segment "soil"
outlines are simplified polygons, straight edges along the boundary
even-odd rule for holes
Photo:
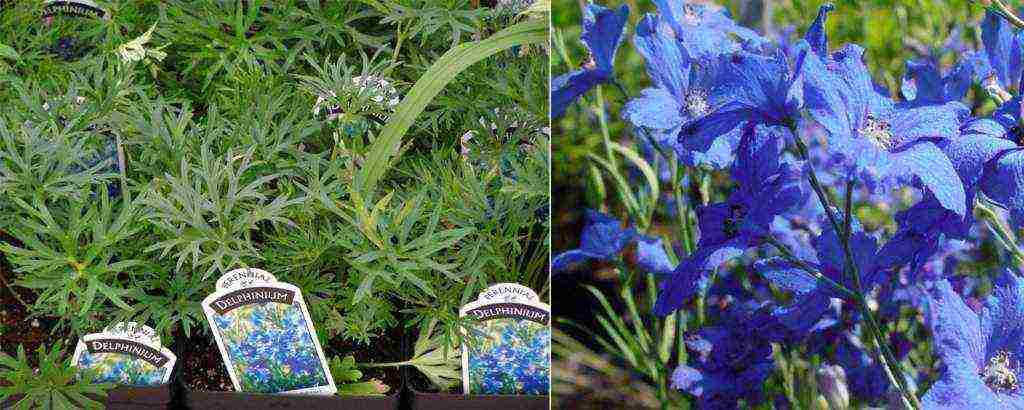
[[[212,337],[194,334],[190,338],[179,333],[173,338],[183,342],[174,344],[173,349],[178,357],[177,366],[185,387],[191,390],[210,391],[233,391],[233,386],[221,357],[219,350]]]
[[[13,286],[14,276],[12,268],[0,252],[0,351],[12,356],[16,355],[19,346],[23,346],[32,365],[36,365],[35,361],[36,357],[35,352],[39,346],[49,341],[55,321],[53,318],[41,317],[30,318],[28,309],[22,302],[29,304],[35,303],[35,296],[29,291]],[[21,244],[0,230],[0,242],[7,242],[17,246]],[[12,292],[17,292],[17,298]]]

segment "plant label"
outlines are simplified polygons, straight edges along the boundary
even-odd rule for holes
[[[44,18],[51,18],[57,14],[61,14],[100,19],[109,19],[110,15],[106,10],[93,1],[89,0],[48,0],[44,2],[43,14]]]
[[[154,386],[167,384],[177,358],[171,351],[161,345],[160,339],[152,328],[133,322],[120,322],[99,333],[85,335],[79,340],[71,362],[81,370],[90,372],[95,382],[112,383],[133,386]]]
[[[318,341],[316,331],[299,288],[291,284],[280,282],[270,273],[259,269],[244,268],[227,272],[218,279],[216,291],[204,299],[202,306],[235,389],[241,392],[332,395],[337,391],[321,346]]]
[[[466,304],[460,311],[460,317],[469,317],[477,321],[469,329],[462,347],[462,369],[463,389],[466,394],[511,394],[548,395],[550,374],[550,306],[540,301],[536,293],[530,288],[518,284],[502,283],[491,286],[481,292],[477,300]]]

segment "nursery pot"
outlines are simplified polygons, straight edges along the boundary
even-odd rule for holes
[[[549,410],[549,396],[523,395],[469,395],[449,393],[443,393],[423,392],[413,387],[412,392],[412,409],[417,410],[476,410],[491,409],[522,410]]]
[[[171,409],[172,396],[170,383],[160,386],[148,387],[118,386],[107,391],[107,395],[105,399],[98,397],[90,397],[93,399],[104,403],[107,410],[146,410]],[[0,408],[6,408],[15,404],[22,396],[15,396],[0,404]]]
[[[186,409],[243,409],[250,410],[273,409],[324,410],[348,409],[361,410],[399,410],[401,401],[400,396],[405,386],[400,385],[394,387],[391,392],[386,395],[375,396],[371,395],[333,395],[329,396],[311,395],[268,394],[233,392],[192,390],[186,387],[183,392],[182,401]]]
[[[546,395],[469,395],[457,393],[430,391],[425,381],[421,381],[419,377],[412,376],[412,371],[408,371],[403,373],[407,381],[403,383],[411,388],[411,409],[416,410],[483,410],[487,409],[500,410],[548,410],[550,406],[550,397]]]

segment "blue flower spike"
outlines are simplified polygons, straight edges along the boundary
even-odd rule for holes
[[[551,83],[551,100],[552,118],[561,117],[567,108],[581,96],[597,85],[611,80],[613,75],[613,64],[628,19],[629,9],[625,4],[614,11],[596,4],[588,4],[583,11],[583,31],[581,39],[588,49],[590,54],[588,60],[578,69],[554,78]]]

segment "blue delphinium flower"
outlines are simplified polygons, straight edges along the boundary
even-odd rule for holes
[[[736,24],[723,8],[706,4],[700,4],[677,0],[654,0],[661,17],[669,26],[676,40],[684,46],[690,55],[698,59],[705,59],[725,53],[729,53],[739,50],[741,46],[758,47],[766,41],[754,31]]]
[[[926,323],[932,333],[934,348],[942,363],[940,378],[921,399],[925,408],[980,409],[1024,408],[1024,392],[1019,384],[1023,373],[1020,360],[1024,355],[1024,280],[1005,270],[997,279],[993,290],[979,313],[973,311],[945,280],[936,282],[929,291],[930,296],[926,312]]]
[[[693,360],[688,364],[677,367],[671,377],[672,387],[687,392],[697,398],[696,404],[698,409],[720,409],[737,408],[739,400],[744,400],[749,404],[763,401],[763,383],[775,368],[772,356],[771,340],[764,337],[763,326],[771,323],[770,318],[759,303],[751,301],[731,305],[726,311],[721,324],[714,326],[706,326],[688,335],[685,342]]]
[[[716,59],[698,60],[692,58],[681,42],[675,38],[675,31],[662,15],[647,15],[638,23],[634,39],[638,53],[644,58],[648,74],[653,83],[652,87],[643,90],[640,97],[630,100],[623,109],[623,116],[635,126],[650,131],[650,135],[656,143],[666,147],[675,147],[676,137],[682,125],[708,114],[725,102],[711,99],[717,67]],[[721,168],[727,166],[732,157],[738,135],[731,135],[716,140],[705,149],[694,152],[686,149],[678,149],[682,162],[692,165],[708,165]]]
[[[754,270],[782,289],[793,293],[795,299],[791,305],[777,308],[774,314],[784,324],[798,333],[808,333],[829,309],[831,299],[846,297],[829,284],[817,280],[796,263],[780,257],[758,261],[754,266]],[[844,269],[846,258],[840,238],[830,224],[814,241],[814,255],[797,249],[801,254],[796,255],[822,275],[849,289],[858,289]],[[888,267],[879,264],[877,243],[875,239],[862,231],[858,222],[854,220],[852,224],[853,232],[849,239],[854,263],[858,270],[863,291],[868,292],[881,282]]]
[[[624,228],[621,221],[601,212],[590,210],[585,211],[586,224],[581,235],[581,241],[580,248],[567,251],[555,256],[552,262],[552,272],[558,272],[566,270],[573,266],[593,259],[607,261],[617,256],[630,244],[635,241],[638,234],[634,228]]]
[[[964,189],[951,162],[936,144],[956,137],[959,132],[960,120],[967,108],[958,103],[912,107],[898,106],[874,83],[864,62],[863,49],[855,45],[849,45],[825,58],[815,53],[808,53],[803,64],[804,104],[811,116],[829,132],[828,147],[830,153],[844,160],[848,166],[845,177],[863,182],[874,191],[888,190],[894,182],[918,182],[937,199],[942,206],[960,215],[964,215],[966,210]]]
[[[904,98],[914,106],[944,104],[948,102],[962,100],[966,95],[972,84],[973,68],[968,62],[961,62],[946,74],[942,75],[934,63],[930,61],[923,60],[921,61],[907,61],[904,75],[901,82],[901,91]]]
[[[714,82],[715,86],[710,90],[706,100],[715,102],[707,114],[684,125],[677,136],[677,151],[690,152],[707,152],[724,138],[734,137],[738,130],[751,125],[786,126],[795,122],[800,116],[799,111],[803,103],[802,90],[799,81],[799,75],[806,50],[801,51],[793,63],[781,50],[777,49],[768,56],[741,50],[721,58]]]
[[[886,242],[879,254],[879,259],[885,266],[897,266],[909,264],[911,273],[914,277],[913,283],[917,283],[919,279],[936,280],[942,277],[921,277],[924,273],[933,274],[942,274],[946,272],[919,272],[940,250],[950,240],[966,238],[973,219],[972,215],[961,216],[943,207],[929,194],[923,199],[906,210],[896,213],[895,218],[898,228],[895,235]]]
[[[982,41],[985,49],[973,55],[973,61],[978,81],[985,81],[993,78],[1002,88],[1008,89],[1019,84],[1022,66],[1022,41],[1024,41],[1024,35],[1015,32],[1011,23],[992,11],[987,11],[982,24]]]
[[[1024,223],[1024,149],[1020,146],[1024,139],[1024,127],[1021,120],[1021,98],[1018,96],[1004,103],[992,114],[991,118],[971,119],[964,124],[961,137],[948,142],[944,149],[947,154],[956,164],[969,198],[973,204],[974,190],[980,190],[988,198],[1010,211],[1011,222],[1018,226]]]
[[[567,107],[596,85],[609,81],[612,77],[614,60],[628,17],[628,8],[625,4],[615,11],[595,4],[588,4],[583,11],[583,32],[580,38],[588,48],[590,56],[580,69],[561,75],[553,79],[551,85],[551,100],[552,118],[557,118],[563,115]]]
[[[669,278],[663,282],[655,308],[656,314],[665,315],[677,309],[689,298],[699,291],[706,289],[711,271],[724,262],[741,254],[744,250],[761,244],[770,231],[772,223],[776,216],[805,202],[806,195],[800,186],[800,172],[794,164],[782,160],[783,138],[774,131],[764,127],[748,126],[740,143],[732,176],[739,186],[725,202],[714,204],[698,209],[699,228],[701,235],[694,253],[681,262]]]

